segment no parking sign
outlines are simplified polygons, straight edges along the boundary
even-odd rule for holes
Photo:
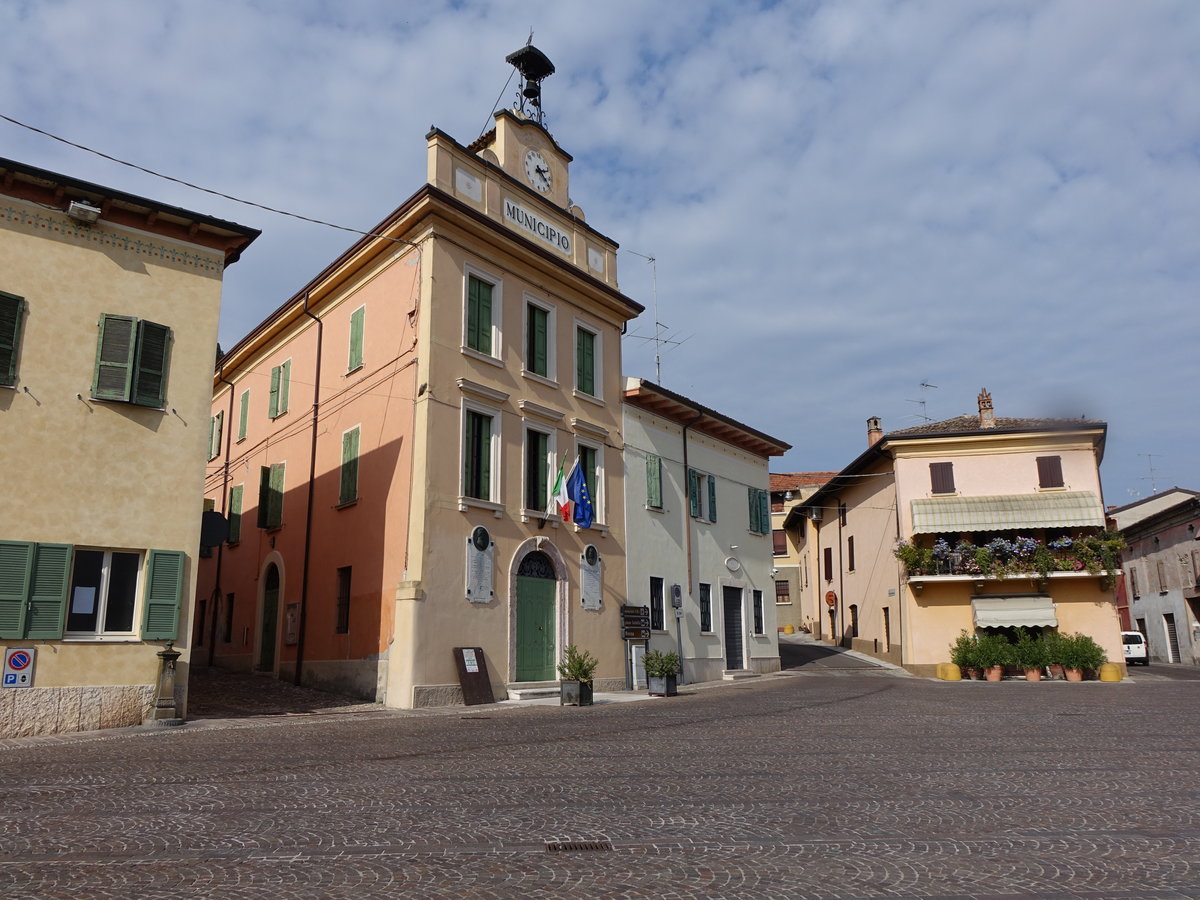
[[[35,654],[35,648],[7,648],[5,652],[2,686],[8,688],[27,688],[32,686]]]

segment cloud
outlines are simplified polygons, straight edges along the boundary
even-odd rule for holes
[[[1200,8],[1192,2],[1095,0],[915,0],[903,3],[787,2],[532,2],[517,7],[474,0],[422,4],[147,0],[49,0],[0,6],[1,112],[125,159],[237,196],[365,230],[416,190],[424,179],[424,132],[434,123],[466,144],[488,126],[493,103],[514,98],[504,58],[530,31],[559,68],[544,87],[550,128],[573,157],[572,193],[593,226],[635,252],[654,256],[659,317],[684,344],[663,349],[663,383],[796,445],[774,469],[837,469],[862,451],[866,416],[880,414],[891,429],[914,424],[920,398],[933,419],[971,411],[980,386],[991,388],[999,415],[1038,415],[1049,407],[1082,406],[1111,422],[1104,481],[1117,503],[1145,485],[1145,453],[1155,453],[1161,480],[1200,486],[1195,392],[1200,209]],[[354,240],[352,235],[281,218],[162,181],[2,124],[0,154],[262,228],[265,234],[226,276],[221,340],[230,345]],[[621,254],[622,288],[651,305],[651,269],[643,258]],[[625,370],[653,378],[654,345],[626,339]]]

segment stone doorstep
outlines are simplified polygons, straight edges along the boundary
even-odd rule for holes
[[[539,699],[551,697],[556,698],[560,696],[560,687],[557,681],[549,682],[524,682],[505,685],[509,700],[520,700]]]
[[[724,670],[722,674],[722,680],[727,681],[732,681],[759,677],[759,673],[744,669],[738,670]]]

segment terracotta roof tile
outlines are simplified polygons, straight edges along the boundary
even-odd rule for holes
[[[996,417],[994,429],[982,429],[977,415],[964,415],[955,418],[923,424],[915,427],[888,432],[887,436],[932,435],[970,433],[985,431],[1007,431],[1052,430],[1059,431],[1085,427],[1103,426],[1105,422],[1089,419]]]
[[[818,486],[825,484],[838,473],[834,472],[801,472],[797,473],[770,473],[770,488],[771,492],[792,490],[803,487]]]

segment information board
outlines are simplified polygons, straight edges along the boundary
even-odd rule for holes
[[[481,647],[455,647],[453,651],[457,671],[465,705],[489,704],[495,702],[484,654]]]

